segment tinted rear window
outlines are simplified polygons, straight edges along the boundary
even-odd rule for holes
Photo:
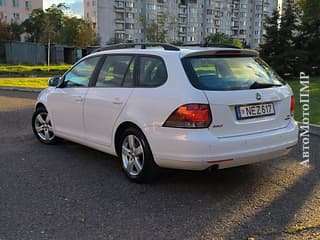
[[[212,57],[204,56],[202,57],[194,57],[182,59],[184,68],[192,84],[197,88],[204,90],[214,90],[218,91],[239,90],[249,89],[258,84],[259,88],[267,87],[271,87],[271,85],[280,86],[285,84],[280,77],[264,62],[260,58],[244,57]]]

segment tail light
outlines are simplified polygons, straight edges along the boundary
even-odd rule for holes
[[[208,128],[212,120],[211,115],[210,108],[208,104],[187,104],[181,106],[174,111],[165,122],[163,126],[165,127],[186,128]]]
[[[290,113],[292,117],[294,114],[294,106],[295,102],[293,94],[291,97],[290,108]]]

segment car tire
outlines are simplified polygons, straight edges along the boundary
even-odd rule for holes
[[[32,117],[32,128],[35,135],[39,141],[45,144],[53,144],[57,143],[57,138],[54,133],[53,130],[50,118],[49,117],[47,110],[43,107],[38,107],[40,108],[37,108]]]
[[[160,169],[155,162],[149,145],[143,133],[139,130],[135,128],[127,128],[123,133],[120,138],[119,151],[118,151],[121,162],[122,168],[127,177],[132,181],[142,183],[146,183],[151,182],[158,178],[160,174]]]

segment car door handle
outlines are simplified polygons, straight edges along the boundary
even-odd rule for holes
[[[80,96],[75,96],[75,102],[79,103],[83,102],[84,98]]]
[[[112,102],[113,104],[120,105],[123,103],[119,98],[115,98]]]

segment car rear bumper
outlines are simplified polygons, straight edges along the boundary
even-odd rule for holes
[[[289,124],[285,128],[259,133],[233,137],[217,138],[207,129],[194,130],[167,128],[162,127],[144,129],[151,147],[155,161],[160,167],[178,169],[199,170],[203,170],[215,165],[220,169],[238,166],[280,157],[285,155],[289,152],[290,148],[296,144],[298,140],[298,128],[294,120],[290,120]]]

